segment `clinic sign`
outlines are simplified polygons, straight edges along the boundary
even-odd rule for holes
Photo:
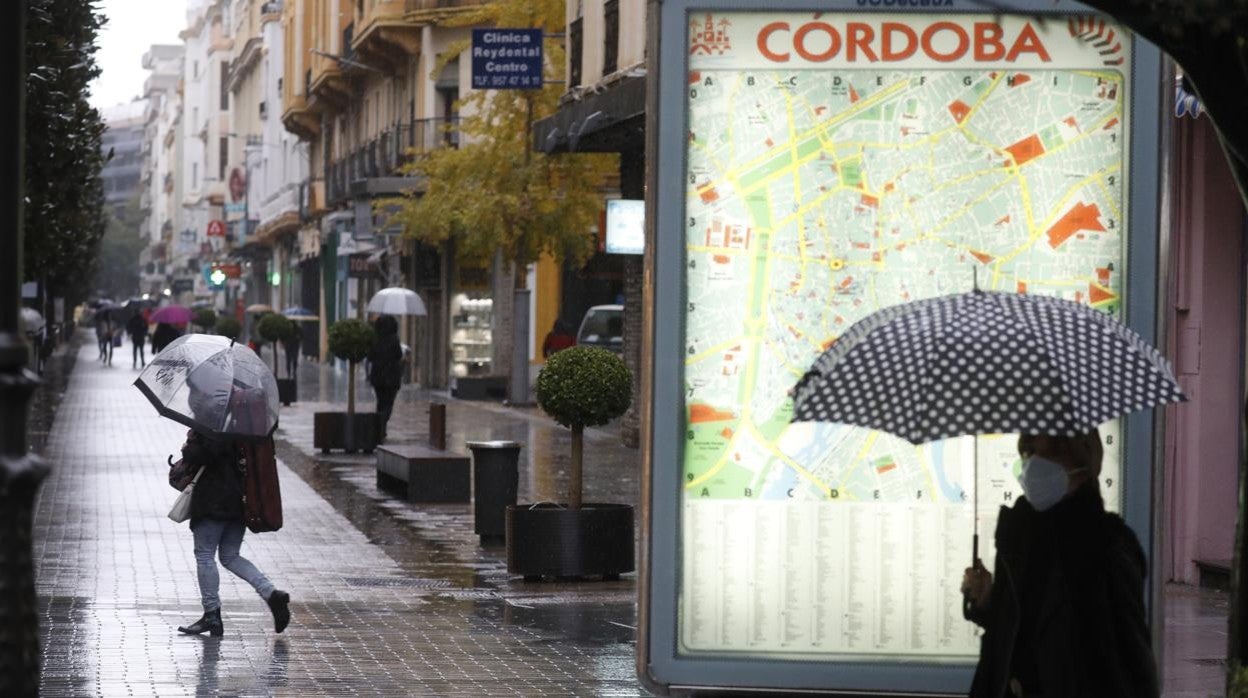
[[[989,561],[997,511],[1018,498],[1016,437],[996,434],[915,446],[888,434],[842,424],[794,424],[790,390],[820,354],[856,321],[880,309],[973,288],[1057,296],[1121,317],[1148,338],[1156,306],[1157,177],[1156,95],[1140,87],[1160,84],[1160,54],[1119,26],[1072,2],[1002,1],[1019,12],[984,12],[971,0],[794,0],[781,12],[732,0],[662,2],[651,71],[657,78],[657,111],[647,115],[657,137],[648,155],[656,220],[647,222],[655,281],[648,295],[654,321],[648,388],[648,555],[639,665],[645,678],[657,685],[965,694],[979,650],[980,630],[962,617],[959,586],[977,519],[983,560]],[[1127,419],[1104,425],[1103,497],[1146,538],[1150,511],[1151,423]]]
[[[539,29],[518,29],[494,28],[494,29],[473,29],[471,47],[472,69],[472,89],[540,89],[543,85],[543,31]]]

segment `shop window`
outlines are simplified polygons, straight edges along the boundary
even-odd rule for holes
[[[484,292],[460,292],[451,298],[451,335],[450,340],[452,356],[451,375],[457,377],[488,375],[492,373],[492,299]]]

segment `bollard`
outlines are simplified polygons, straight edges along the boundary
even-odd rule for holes
[[[474,532],[478,534],[482,544],[496,544],[505,542],[506,525],[505,514],[507,506],[516,504],[518,487],[518,457],[523,444],[513,441],[473,441],[466,444],[473,453],[473,478]]]
[[[446,450],[446,407],[445,403],[435,403],[429,404],[429,439],[430,447],[439,450]]]

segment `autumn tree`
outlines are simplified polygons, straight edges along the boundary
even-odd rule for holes
[[[378,202],[380,210],[398,210],[390,220],[402,224],[405,234],[433,247],[449,243],[460,263],[494,264],[494,366],[497,374],[510,373],[511,345],[512,290],[525,267],[544,254],[581,265],[595,250],[591,233],[603,204],[603,187],[608,175],[616,169],[613,155],[562,154],[557,156],[533,151],[530,137],[533,122],[556,112],[565,84],[561,79],[537,89],[474,90],[459,102],[459,148],[436,149],[414,160],[404,171],[423,185],[406,197]],[[546,34],[563,33],[566,16],[565,0],[494,1],[452,20],[457,26],[539,28]],[[566,58],[560,41],[548,36],[544,42],[546,77],[562,77]],[[449,47],[434,69],[434,75],[468,47],[465,41]]]

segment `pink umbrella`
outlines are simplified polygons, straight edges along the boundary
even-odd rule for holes
[[[183,325],[189,323],[192,318],[192,311],[184,306],[176,305],[170,305],[159,308],[150,316],[149,321],[155,323],[163,323],[175,325]]]

